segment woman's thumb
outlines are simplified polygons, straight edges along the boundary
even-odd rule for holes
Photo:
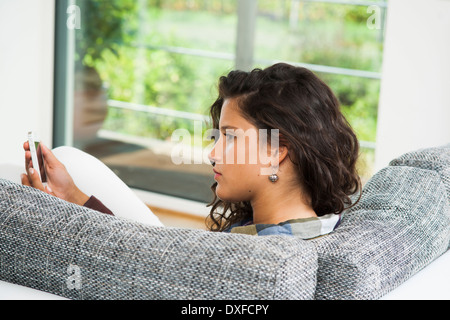
[[[42,150],[43,157],[47,165],[48,165],[51,167],[58,161],[57,159],[51,151],[52,150],[48,149],[46,145],[44,145],[41,141],[40,146]]]

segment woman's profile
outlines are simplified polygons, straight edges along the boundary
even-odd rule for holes
[[[256,69],[250,72],[232,71],[225,77],[221,77],[219,84],[219,97],[213,104],[210,112],[214,127],[222,133],[210,156],[215,169],[219,174],[213,187],[216,198],[211,204],[210,225],[211,230],[223,231],[228,230],[253,234],[302,233],[307,237],[313,237],[320,234],[324,224],[335,226],[336,217],[352,204],[350,196],[361,189],[360,180],[356,170],[359,148],[357,137],[340,111],[338,100],[329,87],[309,70],[281,63],[262,70]],[[277,164],[276,175],[263,175],[259,174],[264,164],[227,164],[225,154],[229,152],[239,153],[238,144],[228,142],[243,138],[236,134],[231,136],[226,132],[229,127],[246,130],[277,129],[279,133],[275,163]],[[310,233],[307,228],[315,228]]]
[[[283,234],[297,236],[304,239],[311,239],[331,232],[339,225],[341,214],[352,205],[352,196],[362,189],[356,167],[359,151],[359,144],[355,134],[342,113],[337,99],[329,87],[312,72],[305,68],[279,63],[264,69],[255,69],[249,72],[235,70],[220,78],[218,87],[219,95],[210,108],[212,123],[216,133],[214,146],[208,156],[213,167],[215,183],[211,188],[214,196],[208,221],[208,228],[212,231],[243,233],[257,235]],[[30,165],[30,156],[27,142],[24,144],[27,174],[22,176],[22,184],[34,187],[68,201],[104,212],[114,214],[93,196],[89,196],[78,188],[64,166],[45,145],[43,150],[48,182],[44,188]]]

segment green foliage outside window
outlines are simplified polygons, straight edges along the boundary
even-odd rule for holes
[[[83,0],[79,2],[82,9],[82,31],[77,35],[78,60],[88,66],[95,67],[103,80],[111,99],[207,115],[208,108],[216,95],[216,84],[219,77],[233,69],[233,61],[211,59],[171,53],[156,47],[182,47],[234,54],[236,22],[236,1],[205,0]],[[302,2],[297,19],[297,24],[293,29],[289,8],[291,1],[278,1],[260,0],[255,41],[255,59],[284,60],[379,72],[381,68],[382,46],[382,31],[369,29],[366,24],[368,14],[365,6],[351,6]],[[375,141],[380,80],[329,74],[319,74],[330,86],[339,98],[344,112],[361,140]],[[190,121],[126,110],[110,108],[104,128],[128,134],[167,140],[175,128],[193,128]]]

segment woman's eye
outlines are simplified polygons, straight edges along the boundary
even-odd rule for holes
[[[225,136],[227,141],[230,141],[234,139],[236,137],[233,135],[225,133],[224,136]]]

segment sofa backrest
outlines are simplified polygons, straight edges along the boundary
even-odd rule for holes
[[[313,244],[307,241],[286,237],[259,237],[175,228],[152,227],[114,217],[68,203],[32,188],[26,187],[4,180],[0,180],[0,280],[22,285],[73,299],[306,299],[312,299],[315,291],[317,264],[317,254]]]
[[[409,152],[389,162],[391,166],[407,166],[435,171],[439,174],[441,180],[447,192],[447,199],[450,204],[450,143],[439,147],[425,148]],[[448,247],[450,250],[450,241]]]
[[[445,145],[445,146],[421,149],[409,152],[391,161],[389,166],[406,166],[418,168],[435,171],[439,174],[441,180],[447,192],[449,203],[450,201],[450,144]]]
[[[382,169],[371,178],[365,186],[359,203],[345,213],[341,226],[330,235],[313,240],[317,247],[319,258],[318,281],[316,291],[316,299],[378,299],[398,286],[442,254],[448,249],[450,240],[450,209],[449,205],[450,159],[450,145],[440,148],[426,149],[407,154],[391,162],[391,166]]]

